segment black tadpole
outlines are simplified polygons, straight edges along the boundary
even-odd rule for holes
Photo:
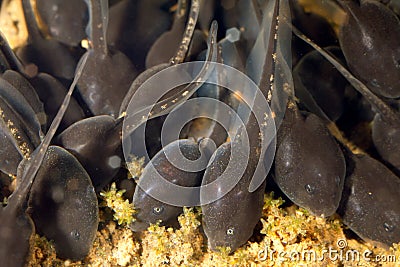
[[[24,266],[29,250],[29,241],[35,230],[31,217],[26,212],[27,208],[29,192],[35,179],[37,173],[45,156],[48,147],[59,125],[66,110],[74,88],[81,74],[88,56],[84,56],[77,69],[74,80],[64,101],[48,132],[40,146],[31,154],[31,158],[28,164],[27,170],[20,179],[20,182],[15,190],[9,198],[7,206],[0,208],[0,219],[2,222],[2,226],[0,229],[0,265],[13,267]]]
[[[110,50],[107,44],[106,37],[106,33],[108,21],[108,1],[104,0],[99,1],[91,0],[86,0],[89,11],[89,22],[87,27],[87,31],[89,42],[87,66],[82,70],[82,77],[78,83],[78,89],[83,98],[90,110],[95,115],[109,115],[115,118],[118,117],[118,113],[122,102],[132,82],[137,75],[137,71],[131,62],[122,52]]]
[[[17,50],[17,55],[25,65],[32,63],[36,65],[40,72],[45,72],[57,77],[69,80],[74,78],[74,71],[77,65],[77,61],[66,46],[53,39],[46,39],[42,34],[37,24],[33,8],[29,0],[22,0],[24,14],[28,31],[28,40],[26,45]]]

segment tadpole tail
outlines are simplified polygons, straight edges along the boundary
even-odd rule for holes
[[[278,129],[284,116],[289,95],[293,94],[293,83],[291,71],[291,31],[290,26],[282,22],[286,19],[290,19],[291,15],[288,0],[279,0],[277,1],[268,1],[263,9],[263,19],[261,25],[260,32],[252,49],[246,64],[247,73],[258,86],[269,103],[274,114],[275,124]]]
[[[211,26],[209,39],[208,44],[208,49],[205,63],[204,64],[198,75],[194,78],[192,82],[180,90],[175,94],[170,97],[159,102],[153,105],[147,106],[136,111],[134,110],[132,115],[130,114],[125,114],[126,118],[124,123],[129,129],[129,133],[131,133],[143,123],[147,120],[151,119],[167,114],[176,107],[180,105],[185,101],[191,97],[203,83],[198,80],[206,80],[213,71],[214,67],[211,63],[216,61],[217,53],[217,40],[216,42],[218,25],[216,21],[214,21]],[[127,112],[131,113],[128,108]],[[132,106],[131,102],[128,106]]]
[[[38,26],[35,16],[34,10],[30,1],[31,0],[22,0],[23,13],[24,13],[25,20],[28,33],[28,41],[32,41],[36,39],[41,39],[43,38]]]
[[[196,26],[200,8],[200,5],[199,0],[192,0],[190,9],[185,29],[183,37],[178,49],[175,55],[171,60],[171,64],[177,64],[182,63],[185,58],[186,55]]]
[[[92,49],[97,50],[102,54],[107,55],[108,49],[106,38],[106,34],[108,23],[108,0],[85,0],[89,10],[89,20],[88,24],[86,28],[86,32],[92,43]],[[102,16],[99,19],[98,13]]]
[[[9,66],[10,69],[16,71],[21,72],[19,73],[25,74],[24,68],[22,64],[19,60],[15,55],[8,43],[5,37],[1,31],[0,34],[0,43],[1,51],[5,57]]]

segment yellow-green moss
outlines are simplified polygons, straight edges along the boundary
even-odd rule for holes
[[[116,184],[112,182],[110,189],[107,191],[99,192],[105,203],[103,205],[113,210],[114,214],[114,218],[118,223],[119,225],[124,224],[128,225],[135,220],[134,215],[136,211],[134,209],[132,204],[128,200],[123,198],[123,194],[125,193],[125,190],[118,190],[117,192]]]
[[[357,239],[347,238],[343,232],[344,227],[339,218],[330,218],[326,219],[313,216],[304,210],[294,206],[282,208],[283,200],[274,198],[273,194],[265,194],[265,200],[259,233],[255,233],[254,237],[243,246],[230,255],[229,249],[222,248],[218,253],[208,249],[205,237],[201,230],[201,211],[197,208],[184,208],[184,212],[179,217],[180,229],[174,229],[156,224],[151,226],[141,234],[135,234],[124,225],[120,226],[112,220],[106,223],[105,227],[98,231],[93,247],[88,257],[84,261],[72,262],[58,259],[51,243],[42,238],[35,236],[31,252],[31,261],[30,266],[90,266],[94,267],[107,266],[247,266],[358,266],[396,266],[400,261],[400,244],[395,245],[389,250],[374,247]],[[367,250],[371,251],[371,257],[378,255],[393,255],[397,257],[397,263],[379,263],[362,259],[360,261],[346,260],[345,255],[355,250],[361,253]],[[310,252],[314,251],[319,259],[323,254],[323,250],[329,248],[343,251],[343,258],[332,261],[326,254],[324,259],[314,261]],[[115,199],[111,202],[115,204],[116,199],[123,200],[122,193],[113,186],[108,193],[108,198]],[[342,249],[338,249],[338,242],[345,242],[346,246]],[[280,259],[277,253],[286,253],[286,258]],[[305,254],[304,261],[301,257],[301,253]],[[290,260],[291,252],[294,259]],[[271,252],[274,258],[270,257]]]
[[[176,230],[157,225],[151,225],[143,235],[142,242],[142,249],[143,249],[141,257],[143,266],[160,266],[166,264],[174,266],[180,265],[189,266],[195,266],[195,264],[203,254],[203,238],[199,230],[200,222],[199,217],[199,213],[195,212],[193,208],[184,208],[184,213],[178,218],[181,228]],[[146,260],[148,259],[153,259],[150,261]]]
[[[127,168],[129,171],[128,177],[136,179],[140,177],[142,173],[145,160],[145,158],[143,157],[139,158],[135,156],[132,156],[126,163]]]

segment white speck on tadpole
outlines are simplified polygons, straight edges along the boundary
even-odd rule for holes
[[[53,199],[55,203],[61,203],[63,202],[65,197],[64,188],[60,186],[57,186],[53,188],[51,194]]]

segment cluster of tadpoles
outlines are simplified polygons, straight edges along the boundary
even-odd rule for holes
[[[400,120],[398,99],[400,95],[400,23],[397,4],[368,0],[330,0],[326,5],[344,13],[346,18],[337,35],[324,17],[305,12],[296,0],[241,0],[235,1],[179,0],[177,5],[165,0],[112,1],[102,0],[36,0],[36,10],[29,0],[21,0],[28,31],[28,39],[25,45],[13,51],[3,37],[0,44],[0,126],[1,150],[0,174],[2,186],[1,197],[7,197],[7,202],[0,210],[0,266],[22,266],[26,263],[31,236],[36,232],[53,241],[59,257],[75,260],[83,259],[89,253],[98,227],[99,213],[97,194],[112,182],[121,178],[122,167],[130,166],[123,159],[146,157],[146,164],[133,195],[133,204],[137,212],[136,221],[129,226],[135,231],[142,231],[155,222],[174,227],[183,208],[157,199],[153,195],[164,190],[163,184],[152,182],[159,173],[170,184],[185,187],[206,187],[212,185],[217,201],[207,202],[210,196],[201,191],[196,196],[182,195],[181,198],[197,199],[201,204],[204,231],[211,249],[228,246],[232,252],[247,242],[260,219],[268,174],[291,201],[318,216],[328,217],[337,212],[346,224],[361,238],[387,247],[400,241]],[[161,147],[161,133],[168,114],[193,97],[215,99],[241,114],[242,124],[239,128],[235,119],[227,129],[211,119],[197,118],[184,127],[179,139]],[[176,88],[151,105],[147,103],[160,84],[143,93],[140,88],[151,78],[181,63],[202,60],[200,70],[191,81]],[[331,134],[333,124],[347,134],[366,121],[371,124],[371,141],[366,147],[369,154],[353,154],[342,141]],[[222,79],[225,72],[214,64],[233,68],[247,75],[258,88],[258,94],[246,87],[228,90],[222,86],[205,82],[212,77]],[[167,156],[178,149],[187,160],[196,161],[206,152],[208,139],[216,145],[207,158],[204,169],[193,171],[179,169]],[[124,150],[129,138],[145,138],[146,155],[132,155]],[[230,190],[226,190],[227,180],[221,179],[227,172],[240,174]],[[259,98],[267,100],[272,110],[260,110],[264,117],[261,121],[257,117]],[[192,113],[220,116],[222,109],[198,110],[193,106]],[[228,164],[233,157],[245,159],[246,166]],[[135,133],[145,128],[145,135],[124,136],[123,132]],[[78,45],[85,37],[88,41],[87,52]],[[37,16],[41,18],[45,27],[38,28]],[[10,177],[17,177],[13,191]],[[248,98],[256,99],[253,105],[249,104]],[[132,104],[140,92],[140,101]],[[245,154],[244,143],[250,153]],[[3,1],[3,9],[9,1]]]

